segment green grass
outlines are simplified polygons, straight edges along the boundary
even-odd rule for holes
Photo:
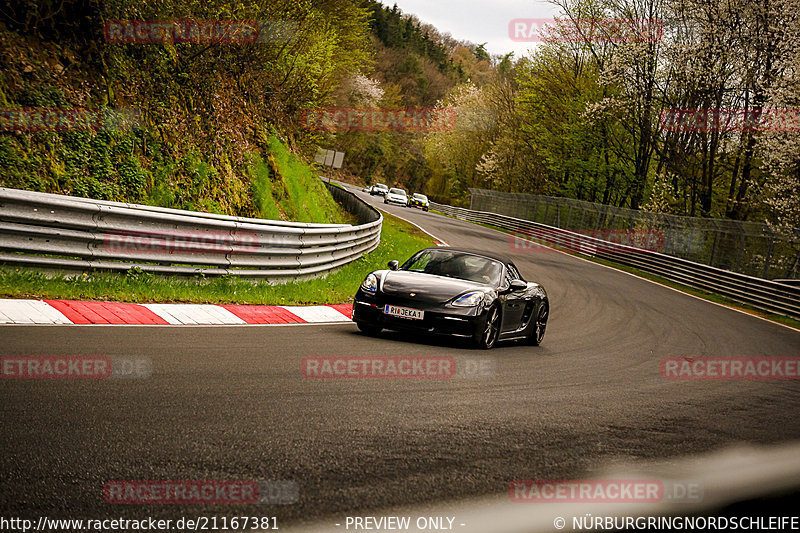
[[[638,276],[703,299],[743,311],[756,316],[800,330],[800,321],[783,315],[768,313],[749,305],[717,294],[689,287],[627,265],[618,264],[607,260],[583,255],[548,243],[548,246],[568,254]],[[514,234],[513,231],[483,223],[475,223],[482,226],[509,234]]]
[[[85,300],[100,300],[144,303],[167,302],[258,304],[273,305],[332,304],[351,301],[361,281],[372,270],[384,268],[390,260],[396,259],[402,262],[419,249],[433,245],[433,240],[414,226],[385,213],[380,244],[373,252],[331,273],[327,277],[270,286],[267,282],[254,282],[231,277],[200,279],[156,276],[139,270],[131,270],[127,274],[101,273],[73,276],[47,276],[43,273],[0,266],[0,298],[35,298]]]
[[[260,218],[275,220],[280,220],[280,212],[273,198],[273,185],[270,176],[270,169],[268,164],[259,157],[253,157],[249,170],[253,193],[253,202]]]
[[[277,175],[268,176],[272,181],[270,186],[272,195],[271,199],[285,216],[285,219],[300,222],[343,223],[352,222],[338,206],[325,186],[315,174],[314,169],[299,159],[282,143],[274,135],[267,139],[271,161],[277,171]],[[255,186],[264,179],[257,171]]]

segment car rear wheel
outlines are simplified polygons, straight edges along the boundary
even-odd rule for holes
[[[549,315],[549,307],[547,302],[542,302],[539,307],[531,336],[530,341],[532,345],[539,346],[543,340]]]
[[[501,320],[499,306],[495,305],[489,309],[485,323],[474,332],[474,339],[479,348],[486,349],[491,349],[496,342],[499,336]]]
[[[372,336],[376,336],[382,331],[382,327],[360,321],[356,323],[359,330],[367,335]]]

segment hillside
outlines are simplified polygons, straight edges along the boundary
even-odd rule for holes
[[[0,186],[245,216],[321,221],[339,220],[342,214],[332,211],[327,193],[308,177],[316,173],[302,162],[311,160],[317,146],[332,147],[348,153],[341,177],[362,181],[385,180],[420,189],[431,176],[421,132],[360,132],[321,133],[302,128],[301,112],[335,105],[384,107],[435,106],[454,86],[489,68],[488,58],[478,59],[469,47],[408,16],[372,0],[334,0],[317,5],[283,0],[266,5],[253,1],[240,3],[235,12],[222,1],[199,6],[189,1],[138,4],[118,2],[100,4],[86,0],[69,0],[62,5],[35,4],[11,0],[0,25]],[[255,41],[236,42],[229,38],[192,42],[176,39],[137,41],[133,30],[135,22],[179,20],[223,23],[258,21],[261,36]],[[380,101],[364,101],[358,88],[364,82],[379,87]],[[75,114],[90,114],[89,121],[80,125]],[[35,126],[55,114],[55,124]]]
[[[9,2],[0,26],[0,109],[0,186],[236,215],[320,222],[341,222],[346,219],[300,154],[311,152],[314,139],[296,135],[293,125],[295,110],[322,103],[344,73],[367,62],[368,38],[364,12],[351,1],[331,1],[320,7],[300,6],[290,1],[273,3],[265,7],[255,2],[241,4],[235,18],[225,3],[198,8],[194,3],[177,1],[151,4],[98,3],[80,0],[57,5]],[[257,43],[179,42],[122,44],[110,42],[104,32],[105,21],[187,19],[191,16],[198,20],[303,20],[303,25],[285,24],[294,32],[291,39],[276,38]],[[60,117],[57,123],[36,127],[40,115]],[[73,119],[76,112],[92,115],[87,124]]]
[[[686,12],[671,0],[653,9],[660,26],[627,27],[633,38],[575,38],[567,23],[523,57],[488,55],[484,44],[460,41],[398,8],[372,0],[352,0],[198,3],[187,0],[41,3],[9,0],[0,16],[0,185],[243,215],[293,217],[312,208],[289,207],[287,187],[275,181],[281,149],[309,162],[318,147],[345,152],[344,167],[331,174],[354,183],[385,182],[456,204],[469,203],[469,188],[545,194],[671,214],[767,222],[784,229],[800,225],[799,132],[788,122],[797,116],[798,90],[796,37],[800,32],[792,2],[780,1],[773,9],[754,2],[731,4],[706,17],[707,3],[692,0]],[[414,109],[458,117],[451,128],[338,128],[333,131],[310,128],[302,116],[332,108],[362,110]],[[25,110],[68,109],[135,119],[76,128],[50,127],[40,131],[18,125]],[[599,3],[586,21],[625,19],[634,2]],[[560,5],[562,20],[581,20],[582,3],[569,0]],[[251,40],[227,34],[236,25],[252,29]],[[189,40],[186,28],[210,28],[209,36]],[[170,39],[152,37],[166,20]],[[253,181],[268,170],[274,183]],[[144,21],[146,40],[133,35]],[[690,25],[703,31],[685,33]]]

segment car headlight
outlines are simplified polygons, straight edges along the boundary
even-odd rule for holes
[[[460,296],[453,301],[451,305],[457,306],[470,307],[474,307],[480,305],[483,301],[484,297],[484,293],[480,291],[473,291]]]
[[[362,290],[373,293],[377,291],[378,280],[375,274],[371,273],[364,280],[361,285]]]

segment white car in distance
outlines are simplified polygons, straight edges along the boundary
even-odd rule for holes
[[[406,193],[404,190],[397,188],[390,188],[384,198],[384,204],[394,204],[401,205],[407,208],[408,202],[408,198]]]

